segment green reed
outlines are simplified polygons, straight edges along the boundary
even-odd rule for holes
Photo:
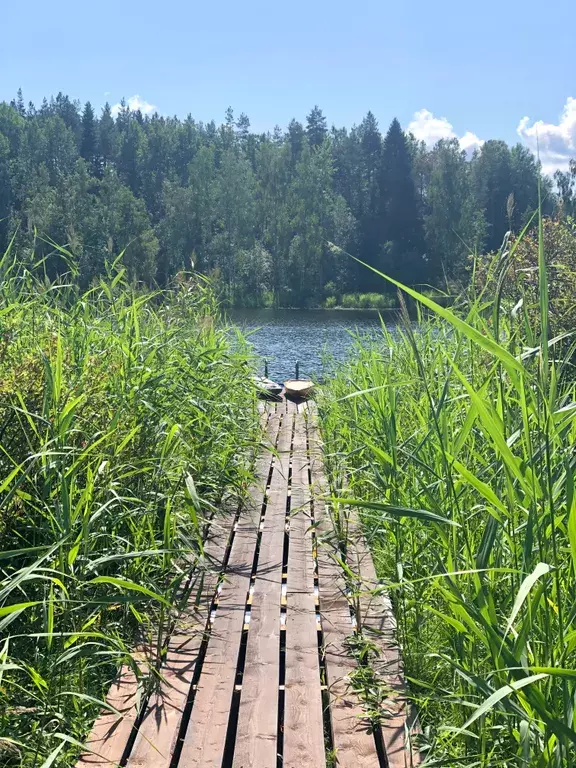
[[[219,325],[217,307],[208,287],[199,279],[183,279],[168,292],[144,293],[128,285],[120,259],[109,267],[107,276],[83,294],[74,285],[74,265],[65,249],[57,249],[72,271],[64,279],[50,283],[42,274],[42,264],[8,250],[0,262],[0,766],[71,766],[119,666],[130,664],[143,683],[150,685],[163,651],[166,635],[181,604],[200,587],[205,566],[203,541],[207,517],[230,514],[245,493],[250,476],[249,457],[258,440],[254,392],[249,380],[251,361],[244,341]],[[146,664],[135,663],[134,647],[146,649]]]
[[[551,339],[545,254],[540,236],[538,301],[531,304],[526,296],[512,308],[502,298],[502,284],[516,246],[504,249],[493,264],[491,287],[467,293],[449,310],[424,295],[395,284],[420,312],[416,322],[405,311],[398,329],[382,328],[381,339],[370,345],[358,340],[353,355],[324,390],[319,406],[333,496],[360,509],[383,583],[391,592],[411,695],[418,704],[427,764],[438,766],[502,766],[567,767],[576,764],[576,580],[576,496],[574,492],[576,421],[574,348],[570,334]]]

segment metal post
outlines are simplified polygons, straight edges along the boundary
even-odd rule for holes
[[[296,364],[295,377],[297,381],[299,378],[299,361],[296,361]]]
[[[266,378],[268,378],[268,362],[266,359],[264,362],[264,373]]]

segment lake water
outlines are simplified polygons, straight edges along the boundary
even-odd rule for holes
[[[330,373],[323,361],[326,352],[337,362],[346,359],[353,340],[352,335],[357,333],[372,339],[378,336],[380,329],[379,312],[347,310],[288,310],[266,309],[237,309],[228,311],[228,318],[245,331],[259,356],[268,360],[269,377],[280,382],[294,377],[296,361],[300,362],[300,378],[310,376],[319,382]],[[395,325],[395,313],[384,313],[386,324],[392,329]],[[260,373],[264,373],[264,364]]]

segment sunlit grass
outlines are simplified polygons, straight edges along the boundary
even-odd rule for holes
[[[131,653],[137,644],[147,649],[148,665],[156,664],[172,619],[187,595],[197,589],[205,563],[202,544],[206,519],[224,509],[232,510],[244,493],[250,474],[247,458],[257,439],[254,395],[249,380],[249,354],[242,340],[219,326],[217,306],[204,283],[185,279],[165,293],[142,293],[128,285],[120,261],[110,267],[107,277],[82,296],[74,285],[73,272],[55,284],[42,277],[42,264],[26,263],[9,249],[0,264],[0,766],[40,766],[54,753],[54,766],[70,766],[100,707],[99,703],[121,664],[129,664],[141,675]]]
[[[325,390],[320,406],[332,492],[342,498],[358,500],[381,575],[392,594],[410,689],[419,706],[430,765],[567,767],[576,764],[576,610],[574,606],[576,566],[576,497],[574,493],[576,410],[572,338],[548,339],[548,286],[544,250],[540,247],[538,304],[508,307],[498,292],[466,295],[452,310],[438,306],[429,297],[399,286],[426,311],[416,329],[406,316],[403,329],[392,337],[383,326],[381,340],[370,346],[358,343],[350,362],[339,370]],[[501,254],[494,268],[504,275],[514,249]]]

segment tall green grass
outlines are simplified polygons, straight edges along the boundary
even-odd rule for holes
[[[205,565],[203,538],[206,518],[216,515],[215,525],[223,524],[244,494],[250,473],[247,458],[258,439],[254,396],[248,375],[250,360],[244,341],[219,326],[217,308],[209,290],[202,282],[183,280],[166,293],[140,293],[128,284],[120,261],[109,267],[108,276],[82,295],[74,285],[74,263],[67,278],[53,284],[43,277],[42,264],[7,251],[0,263],[0,766],[71,766],[119,666],[130,664],[141,678],[158,663],[168,631],[180,604],[199,587]],[[137,644],[147,649],[147,662],[139,668],[132,653]]]
[[[500,254],[494,265],[496,290],[466,294],[452,310],[440,307],[428,297],[399,286],[423,308],[418,323],[407,319],[394,334],[383,328],[381,340],[370,346],[358,343],[353,356],[324,390],[320,407],[332,493],[346,504],[359,506],[381,577],[392,596],[411,694],[418,704],[429,766],[516,766],[567,768],[576,764],[576,496],[574,491],[576,424],[573,338],[549,339],[546,259],[540,237],[538,300],[531,306],[527,297],[512,308],[502,298],[502,280],[514,255],[514,246]]]

